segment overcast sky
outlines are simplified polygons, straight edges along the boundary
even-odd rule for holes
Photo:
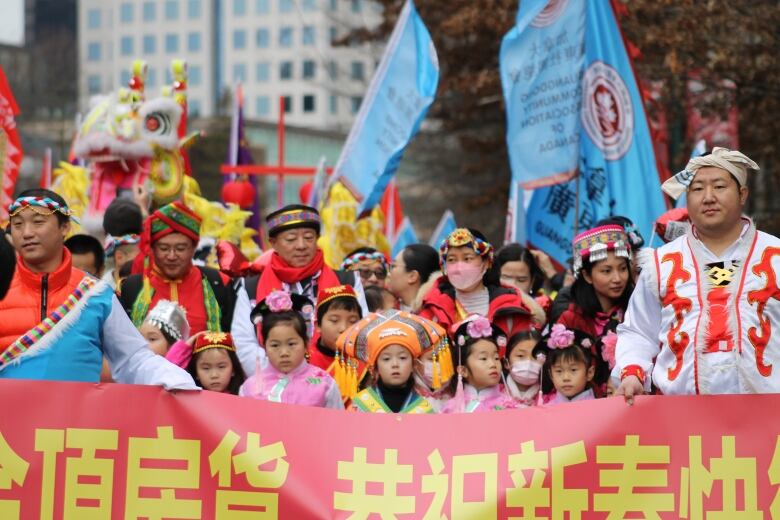
[[[23,6],[24,0],[0,0],[0,44],[21,45],[24,43],[24,10]]]

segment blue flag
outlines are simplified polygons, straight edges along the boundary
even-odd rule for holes
[[[549,44],[546,55],[536,60],[556,59],[559,49],[565,56],[567,45],[585,49],[581,68],[576,66],[576,60],[571,60],[572,73],[578,76],[579,117],[577,177],[569,181],[535,190],[525,213],[525,226],[528,242],[544,250],[560,263],[565,264],[572,255],[572,241],[574,234],[592,228],[597,221],[611,215],[621,215],[630,218],[639,230],[650,234],[655,219],[665,211],[652,142],[641,96],[616,18],[608,1],[572,0],[568,2],[551,2],[540,11],[528,10],[528,16],[536,15],[524,30],[545,32]],[[555,103],[569,85],[562,83],[550,85],[551,89],[533,103]],[[521,117],[524,107],[507,98],[507,118]],[[580,34],[580,18],[569,13],[585,9],[585,29],[580,41],[574,38]],[[516,206],[510,211],[517,215],[523,197],[516,197]],[[517,179],[517,173],[513,164],[513,186]],[[549,42],[559,42],[565,46],[561,49]]]
[[[439,79],[439,66],[436,51],[427,29],[418,14],[412,1],[407,0],[397,22],[338,160],[332,182],[341,181],[359,202],[358,214],[363,215],[379,203],[385,188],[397,169],[407,144],[418,131],[428,109],[434,99]]]
[[[454,231],[457,227],[454,215],[451,210],[447,209],[443,214],[429,241],[429,245],[438,249],[441,244],[448,235]]]
[[[417,235],[408,217],[404,217],[402,222],[397,231],[393,245],[391,254],[393,258],[402,250],[407,246],[413,244],[418,243]]]

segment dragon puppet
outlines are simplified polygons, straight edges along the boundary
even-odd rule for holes
[[[147,71],[146,63],[137,59],[132,66],[132,72],[128,87],[93,99],[92,107],[79,128],[73,147],[74,155],[87,164],[86,181],[84,172],[64,165],[53,173],[57,179],[53,188],[67,198],[68,192],[73,196],[80,192],[83,196],[85,183],[88,196],[82,219],[89,231],[99,231],[104,211],[113,199],[126,193],[131,194],[139,184],[144,183],[152,195],[152,203],[159,206],[182,197],[186,187],[191,181],[185,150],[194,139],[195,135],[186,136],[186,80],[187,70],[185,61],[173,60],[171,67],[174,83],[164,88],[161,96],[147,100],[144,89]]]

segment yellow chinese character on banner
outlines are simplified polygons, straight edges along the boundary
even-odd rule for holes
[[[607,520],[625,519],[626,513],[641,513],[646,520],[653,519],[661,520],[660,512],[674,511],[674,493],[653,493],[636,491],[636,488],[662,488],[668,486],[668,466],[670,459],[670,446],[640,446],[638,435],[626,435],[624,444],[615,446],[597,446],[597,464],[621,465],[619,469],[599,469],[599,486],[603,488],[618,488],[616,493],[594,493],[594,510],[608,512]],[[639,468],[639,464],[662,466],[654,469]]]
[[[494,453],[483,454],[463,455],[453,457],[452,466],[452,481],[451,516],[452,520],[480,518],[497,518],[497,477],[498,455]],[[474,502],[465,500],[464,485],[465,477],[470,474],[478,474],[483,476],[483,500]]]
[[[127,473],[127,486],[125,512],[125,519],[145,518],[149,520],[201,518],[201,500],[177,498],[175,489],[198,489],[200,473],[200,441],[188,439],[176,439],[173,435],[173,427],[157,427],[157,438],[141,438],[133,437],[129,438]],[[139,493],[142,488],[150,488],[159,489],[159,498],[140,497]],[[163,464],[175,465],[176,469],[172,468],[149,467],[149,461],[164,461]]]
[[[775,485],[780,484],[780,436],[777,436],[775,449],[771,461],[768,472],[770,484]],[[770,506],[770,516],[774,519],[780,519],[780,490],[775,495],[775,496]]]
[[[522,516],[510,516],[508,520],[548,520],[548,516],[537,516],[537,508],[550,506],[550,489],[544,486],[549,454],[548,450],[536,451],[534,441],[528,441],[521,444],[521,449],[520,453],[510,455],[508,459],[508,467],[514,486],[506,491],[506,506],[516,508],[522,508]],[[523,471],[530,471],[530,482]]]
[[[707,511],[706,516],[707,520],[758,520],[764,518],[763,512],[757,508],[757,480],[756,459],[752,457],[737,457],[735,436],[723,436],[721,440],[722,448],[721,457],[710,458],[710,470],[706,469],[702,462],[702,447],[701,436],[689,436],[689,467],[681,468],[681,491],[679,517],[694,520],[702,520],[704,516],[703,496],[710,496],[714,482],[721,481],[722,510]],[[742,495],[742,507],[738,510],[737,495]],[[742,483],[742,494],[738,493],[738,482]]]
[[[42,476],[40,502],[40,519],[43,520],[53,518],[54,510],[54,499],[56,479],[56,469],[57,455],[64,450],[64,442],[65,434],[64,430],[58,429],[36,429],[35,434],[35,451],[43,453]]]
[[[352,482],[352,492],[334,492],[334,505],[335,509],[354,513],[348,518],[355,520],[365,520],[373,513],[378,514],[384,520],[392,519],[401,514],[410,514],[415,512],[415,496],[399,496],[396,488],[400,484],[413,482],[413,466],[397,463],[398,453],[396,449],[384,449],[384,462],[378,463],[367,463],[367,449],[363,447],[353,447],[353,461],[338,461],[338,479]],[[368,483],[382,484],[382,494],[368,494],[366,487]]]
[[[569,513],[568,520],[578,520],[582,518],[582,513],[588,509],[588,489],[567,489],[565,482],[565,471],[567,467],[585,463],[587,459],[584,441],[579,441],[568,445],[552,448],[551,453],[552,481],[552,520],[563,520],[565,512]]]
[[[93,520],[104,519],[111,520],[113,485],[114,459],[96,458],[95,450],[116,450],[118,443],[118,430],[80,429],[66,429],[66,447],[81,450],[81,457],[66,457],[64,511],[63,518],[76,520],[87,519]],[[83,477],[93,482],[78,482]]]
[[[434,494],[430,505],[422,519],[424,520],[447,520],[447,516],[442,513],[449,490],[449,476],[444,472],[444,462],[437,448],[427,458],[431,474],[422,476],[422,492],[428,494]]]
[[[209,457],[209,465],[212,476],[218,476],[219,488],[230,488],[234,470],[237,475],[244,474],[250,486],[261,489],[280,489],[285,482],[289,471],[289,463],[285,460],[286,450],[282,442],[277,442],[262,446],[259,433],[247,433],[246,451],[237,455],[232,455],[240,439],[239,435],[229,430]],[[221,489],[217,491],[215,519],[220,520],[274,520],[279,518],[278,505],[278,493],[239,491]],[[273,469],[260,469],[273,461]]]
[[[14,484],[21,487],[24,483],[30,464],[20,457],[8,444],[0,431],[0,489],[5,490],[10,490]],[[9,520],[20,519],[20,501],[16,500],[0,500],[0,518]]]

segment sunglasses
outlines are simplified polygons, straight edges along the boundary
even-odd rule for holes
[[[374,270],[366,268],[357,269],[362,280],[369,280],[373,274],[378,280],[384,280],[388,273],[384,270]]]

